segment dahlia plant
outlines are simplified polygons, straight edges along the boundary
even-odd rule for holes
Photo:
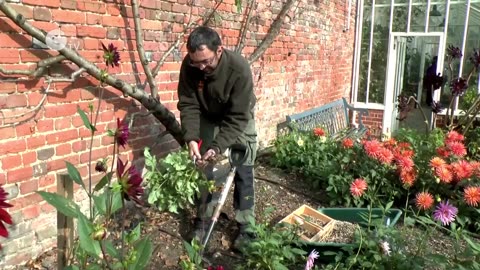
[[[51,192],[37,191],[41,196],[59,212],[78,221],[78,241],[74,242],[73,252],[67,252],[73,255],[69,260],[67,269],[144,269],[148,263],[152,252],[152,244],[148,237],[141,238],[140,224],[128,233],[122,222],[120,239],[110,232],[116,223],[114,220],[116,212],[121,211],[123,221],[126,213],[126,201],[132,201],[138,204],[142,204],[143,188],[142,184],[143,180],[138,170],[133,164],[129,164],[125,157],[120,155],[119,147],[126,147],[130,134],[127,121],[116,118],[117,125],[115,130],[108,130],[107,135],[113,137],[113,150],[110,171],[108,167],[108,158],[100,159],[93,167],[91,156],[88,161],[88,179],[83,179],[79,171],[73,164],[66,162],[69,178],[81,187],[87,194],[89,201],[89,213],[84,213],[80,210],[80,206],[72,200]],[[93,105],[89,105],[90,117],[77,106],[77,111],[83,121],[84,125],[90,132],[90,154],[93,146],[93,139],[97,131],[96,124],[98,117],[98,109],[94,114]],[[111,67],[118,66],[119,54],[111,43],[108,47],[104,46],[104,56],[106,65]],[[93,169],[101,174],[101,178],[93,188]],[[99,106],[102,99],[104,87],[99,87],[100,91]],[[102,71],[107,74],[108,70]]]

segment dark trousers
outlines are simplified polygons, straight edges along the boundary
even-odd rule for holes
[[[235,210],[235,218],[241,230],[245,228],[248,223],[248,219],[254,217],[254,203],[255,199],[254,188],[254,167],[244,165],[236,167],[236,173],[234,179],[234,183],[233,206]],[[204,224],[210,220],[217,205],[218,199],[220,194],[212,194],[207,191],[203,190],[200,196],[196,201],[197,209],[197,214],[196,225],[198,228],[198,222]]]

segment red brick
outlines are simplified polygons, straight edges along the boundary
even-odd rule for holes
[[[102,19],[102,25],[107,26],[121,27],[123,28],[127,25],[122,17],[116,17],[104,16]]]
[[[31,92],[33,93],[28,93],[28,98],[27,96],[28,102],[28,106],[34,106],[38,105],[44,96],[44,94],[39,92]]]
[[[4,173],[0,173],[0,185],[5,185],[6,183],[6,174]]]
[[[72,129],[65,131],[57,132],[48,136],[47,139],[47,144],[61,143],[64,142],[72,140],[78,137],[78,130],[76,129]]]
[[[3,126],[5,127],[0,127],[0,140],[8,139],[13,138],[16,136],[15,133],[15,128],[11,126]]]
[[[4,32],[17,33],[23,31],[23,30],[12,21],[8,18],[4,17],[0,17],[0,31]],[[1,11],[0,13],[1,15]]]
[[[8,202],[14,206],[11,208],[9,208],[11,212],[21,209],[25,208],[28,206],[40,203],[43,199],[40,195],[36,193],[32,193],[23,197],[13,199]]]
[[[23,0],[22,4],[35,5],[40,6],[55,7],[59,7],[60,5],[60,0],[44,0],[40,1],[36,0]]]
[[[92,151],[92,161],[95,161],[99,159],[104,158],[108,155],[106,148],[100,148],[102,149],[97,149]],[[88,162],[89,158],[89,152],[88,152],[80,155],[80,161],[81,163],[85,163]]]
[[[77,110],[76,106],[73,104],[63,104],[65,105],[47,106],[45,108],[45,117],[50,118],[60,117],[71,116],[75,114],[76,114]]]
[[[25,139],[16,139],[18,140],[9,141],[5,142],[5,141],[0,142],[0,156],[5,154],[14,153],[18,153],[26,150],[26,143]]]
[[[69,143],[65,143],[60,145],[55,148],[55,152],[57,156],[62,156],[67,155],[71,153],[72,147]]]
[[[53,20],[57,22],[64,22],[78,24],[85,24],[86,22],[86,16],[84,12],[79,12],[63,10],[52,10],[52,12]]]
[[[32,205],[22,210],[22,215],[26,221],[27,220],[32,219],[38,217],[40,214],[40,205]]]
[[[47,162],[47,170],[50,171],[55,171],[59,170],[64,169],[66,168],[66,164],[65,162],[67,161],[75,165],[75,164],[79,164],[78,163],[79,158],[78,155],[74,155],[76,156],[63,157],[60,159],[55,160],[51,160]]]
[[[14,155],[4,156],[1,160],[1,166],[4,171],[10,170],[17,167],[20,167],[22,163],[20,154],[12,154]]]
[[[67,129],[71,128],[71,119],[70,117],[66,117],[64,118],[60,118],[55,120],[55,130],[60,130]]]
[[[59,29],[59,25],[55,22],[51,22],[37,21],[33,21],[30,23],[34,26],[47,32],[55,29]]]
[[[102,38],[102,39],[106,37],[106,29],[103,27],[82,26],[77,26],[77,36],[80,37],[85,37]]]
[[[28,194],[38,190],[38,180],[34,179],[35,180],[31,180],[20,183],[20,194],[25,195],[23,194]]]
[[[47,98],[48,103],[61,103],[72,102],[76,102],[80,100],[80,89],[66,89],[63,87],[57,85],[56,89],[60,89],[58,90],[50,93]],[[76,111],[76,107],[75,104],[69,104],[65,105],[62,105],[62,107],[68,106],[73,107]]]
[[[48,203],[42,203],[40,204],[41,210],[41,212],[44,213],[50,213],[56,211],[56,208]]]
[[[21,50],[20,53],[20,57],[22,62],[37,62],[41,60],[53,56],[49,52],[35,49],[28,49],[24,50]]]
[[[87,24],[92,25],[101,25],[102,21],[102,16],[100,15],[89,13],[88,12],[86,16]]]
[[[25,81],[19,81],[17,85],[17,91],[20,92],[24,92],[39,91],[43,89],[47,85],[45,85],[43,80],[35,79],[31,80]]]
[[[28,166],[33,163],[37,161],[36,154],[36,152],[25,152],[27,153],[22,153],[22,162],[24,166]]]
[[[26,107],[24,106],[27,106],[27,96],[23,94],[15,94],[11,95],[8,95],[6,98],[6,104],[5,108]]]
[[[39,187],[41,188],[55,184],[55,175],[46,175],[41,177],[40,176],[39,183]]]
[[[10,4],[14,10],[22,15],[26,18],[28,19],[32,19],[33,17],[33,8],[28,6],[17,4],[12,4],[14,3]],[[3,17],[4,13],[0,11],[0,13]]]
[[[143,7],[153,9],[157,8],[156,0],[144,0],[140,2],[140,7]]]
[[[51,21],[52,17],[50,9],[46,8],[34,8],[33,13],[33,15],[35,20],[46,21]]]
[[[7,48],[23,48],[27,47],[27,48],[32,46],[32,39],[27,38],[27,36],[21,34],[15,33],[0,33],[0,38],[1,42],[0,43],[0,47]]]
[[[46,144],[46,136],[44,135],[38,135],[38,136],[26,138],[27,144],[28,149],[35,149],[41,146],[47,145]],[[53,125],[53,121],[54,120],[47,120],[50,121],[52,124],[50,125]],[[49,130],[53,130],[53,126],[52,128]],[[38,126],[37,127],[38,129]]]
[[[42,119],[37,122],[37,130],[40,132],[44,132],[53,131],[54,129],[54,121],[51,119]]]
[[[25,168],[14,169],[16,170],[11,170],[7,172],[7,182],[10,183],[14,183],[23,181],[31,179],[33,175],[33,169],[30,167],[23,167]]]
[[[107,4],[107,10],[108,14],[110,14],[112,16],[116,16],[120,15],[120,9],[118,5],[116,4]]]
[[[79,152],[83,151],[87,149],[86,147],[86,143],[87,144],[85,140],[79,140],[81,141],[76,141],[72,143],[72,150],[75,152]],[[105,135],[104,137],[106,137]]]
[[[65,9],[73,9],[73,10],[77,8],[77,0],[61,0],[61,7]]]
[[[16,91],[17,87],[18,86],[14,83],[8,82],[4,82],[0,83],[0,94],[7,94],[14,93]]]
[[[18,137],[30,135],[35,134],[36,127],[36,123],[32,121],[28,122],[26,122],[22,124],[16,126],[16,136]]]
[[[105,3],[102,3],[90,1],[78,1],[77,4],[77,9],[83,11],[88,11],[96,13],[102,13],[102,14],[106,12],[106,7]]]

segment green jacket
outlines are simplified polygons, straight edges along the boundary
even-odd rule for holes
[[[219,132],[208,147],[211,148],[217,148],[222,154],[243,133],[249,121],[254,117],[253,109],[255,105],[256,99],[253,89],[253,81],[250,66],[246,60],[240,55],[226,49],[224,49],[218,65],[212,74],[206,74],[202,71],[189,65],[189,56],[187,55],[182,62],[178,87],[178,95],[179,101],[177,106],[180,112],[181,123],[184,134],[184,140],[188,142],[193,140],[198,141],[200,138],[200,116],[214,123],[218,124],[220,128]]]

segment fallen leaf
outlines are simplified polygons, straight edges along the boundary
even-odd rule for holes
[[[223,235],[220,240],[223,247],[225,248],[229,248],[231,243],[230,241],[226,239],[224,235]]]

